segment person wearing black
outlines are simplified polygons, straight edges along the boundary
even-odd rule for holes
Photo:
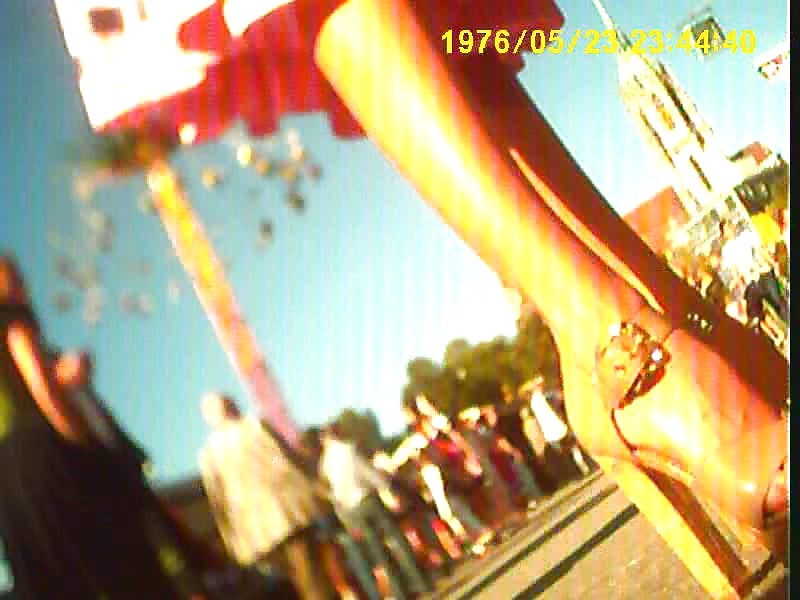
[[[91,439],[88,426],[70,406],[52,377],[37,321],[29,303],[23,280],[12,259],[0,256],[0,474],[0,534],[13,580],[13,596],[18,600],[139,600],[143,599],[180,600],[179,596],[137,520],[130,517],[137,511],[136,500],[131,498],[128,474],[121,469],[111,453]]]
[[[89,427],[92,438],[106,449],[114,458],[121,471],[127,474],[130,487],[128,493],[139,502],[139,518],[151,541],[156,547],[177,557],[171,572],[177,587],[188,596],[199,594],[208,594],[204,576],[210,571],[225,567],[225,558],[195,536],[184,524],[175,511],[155,493],[146,477],[149,457],[144,449],[125,431],[104,401],[97,392],[93,382],[94,359],[88,352],[69,352],[59,353],[52,349],[53,368],[56,380],[65,393],[65,398],[80,414]]]

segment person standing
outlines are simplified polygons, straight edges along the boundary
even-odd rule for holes
[[[204,571],[211,568],[218,568],[224,564],[224,559],[193,534],[180,518],[151,488],[145,473],[149,462],[149,457],[142,447],[124,430],[96,390],[93,382],[94,360],[88,352],[66,352],[60,353],[53,351],[53,368],[55,379],[63,389],[66,399],[81,415],[89,427],[92,438],[111,453],[121,469],[129,475],[131,497],[138,499],[139,511],[137,515],[155,547],[175,557],[169,569],[179,589],[189,596],[207,593],[207,587],[202,580]]]
[[[20,600],[100,600],[138,600],[145,598],[176,600],[180,598],[137,518],[138,500],[130,491],[130,476],[109,451],[92,439],[89,426],[67,400],[61,386],[56,382],[37,321],[29,303],[24,283],[13,259],[0,256],[0,474],[0,534],[13,579],[13,596]]]
[[[475,407],[462,412],[456,424],[456,430],[464,439],[474,453],[480,465],[483,476],[483,487],[484,494],[489,502],[491,510],[484,515],[484,519],[490,518],[493,525],[499,529],[508,520],[514,518],[514,507],[511,489],[496,467],[493,458],[493,453],[496,443],[494,431],[484,423],[479,407]]]
[[[380,496],[381,491],[392,489],[389,480],[365,459],[358,455],[353,444],[343,440],[334,424],[320,431],[322,453],[319,466],[321,478],[330,485],[333,500],[340,518],[349,531],[358,531],[363,535],[371,561],[384,568],[394,597],[399,600],[409,597],[406,587],[415,595],[432,590],[431,582],[420,570],[412,549],[401,529],[396,524],[394,516],[385,505]],[[401,577],[395,572],[381,537],[396,550],[396,558],[406,585],[401,582]]]
[[[392,511],[410,542],[420,563],[426,569],[441,574],[450,574],[452,567],[451,558],[436,532],[436,517],[419,491],[418,474],[407,459],[403,464],[396,465],[391,457],[386,452],[379,450],[373,454],[371,463],[378,471],[388,478],[392,486],[391,497],[398,501],[394,504],[387,501],[387,494],[382,494],[385,503]]]
[[[520,387],[520,394],[529,399],[531,409],[542,430],[547,446],[553,449],[558,457],[565,457],[569,454],[574,464],[584,476],[588,475],[591,471],[575,438],[571,435],[568,427],[555,411],[549,402],[543,390],[544,382],[543,378],[539,376]]]
[[[521,450],[511,444],[507,438],[497,431],[498,416],[495,406],[489,406],[484,410],[481,418],[478,423],[484,437],[490,441],[490,456],[493,463],[505,481],[511,486],[518,501],[521,499],[527,505],[528,511],[534,508],[543,494],[526,463],[525,458]]]
[[[244,567],[268,571],[275,561],[281,565],[302,598],[306,600],[329,600],[336,597],[332,585],[320,568],[312,526],[325,515],[322,501],[313,481],[301,469],[267,424],[253,417],[243,416],[232,398],[215,392],[203,397],[201,411],[212,431],[199,456],[201,478],[223,542],[236,561]]]
[[[781,293],[779,285],[771,269],[774,265],[763,250],[759,237],[755,232],[748,230],[737,235],[735,225],[727,220],[720,223],[720,231],[723,242],[721,250],[721,268],[731,281],[741,280],[744,284],[748,319],[752,322],[760,322],[764,315],[763,301],[768,302],[776,311],[778,315],[784,322],[788,322],[788,304]]]

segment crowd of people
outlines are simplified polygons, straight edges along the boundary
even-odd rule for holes
[[[202,412],[212,431],[200,456],[201,477],[225,547],[241,568],[286,575],[301,598],[411,598],[432,590],[436,577],[449,572],[462,557],[485,554],[489,546],[523,523],[527,512],[564,481],[586,475],[593,469],[570,432],[559,404],[553,406],[544,392],[544,380],[536,379],[523,386],[515,399],[509,391],[502,407],[491,405],[464,410],[455,420],[440,414],[424,395],[404,407],[409,434],[392,453],[379,450],[367,455],[355,440],[347,439],[335,423],[305,431],[302,449],[288,448],[265,422],[241,414],[233,399],[215,392],[204,397]]]
[[[564,481],[586,475],[592,468],[569,430],[558,394],[547,394],[541,377],[514,391],[506,389],[503,404],[472,407],[451,419],[439,413],[424,395],[404,407],[409,434],[396,449],[368,454],[333,424],[305,431],[302,447],[289,447],[265,421],[241,414],[233,399],[213,392],[203,399],[201,412],[211,431],[199,457],[201,480],[222,543],[220,548],[197,536],[152,488],[145,474],[148,455],[120,427],[93,389],[93,361],[90,354],[55,350],[39,327],[21,275],[12,259],[0,257],[0,491],[0,537],[13,580],[14,599],[191,599],[238,598],[243,586],[252,586],[250,597],[332,599],[412,598],[434,589],[435,580],[466,556],[483,555],[493,543],[524,522],[526,513]]]
[[[686,249],[670,254],[670,263],[676,272],[696,288],[710,301],[723,308],[728,315],[748,325],[759,329],[772,338],[779,347],[788,342],[789,302],[789,214],[788,207],[778,210],[776,218],[780,237],[774,244],[765,245],[759,234],[748,228],[740,227],[732,220],[724,219],[719,223],[719,238],[706,252],[694,253]]]

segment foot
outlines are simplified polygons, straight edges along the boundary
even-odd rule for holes
[[[609,408],[588,359],[586,365],[580,365],[579,360],[563,361],[565,394],[570,421],[581,444],[595,456],[643,464],[684,482],[700,497],[711,502],[723,513],[760,537],[768,530],[766,517],[781,506],[782,487],[780,468],[788,453],[787,420],[781,409],[788,392],[788,365],[764,338],[726,317],[703,339],[682,329],[673,330],[664,343],[669,358],[662,378],[638,397],[614,410]],[[562,348],[563,356],[587,356],[584,348]]]
[[[757,529],[764,528],[766,511],[780,510],[782,503],[779,499],[785,487],[785,471],[779,471],[787,455],[787,424],[775,402],[767,400],[743,379],[739,371],[731,367],[730,363],[683,330],[676,330],[664,344],[672,357],[662,380],[649,391],[623,408],[614,411],[614,418],[624,441],[644,457],[662,458],[690,476],[687,483],[701,495],[738,520]],[[775,365],[773,372],[779,378],[780,365]]]

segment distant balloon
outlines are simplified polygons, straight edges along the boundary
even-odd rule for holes
[[[254,168],[257,174],[263,177],[270,175],[273,171],[273,165],[271,161],[267,159],[257,159],[254,165]]]
[[[147,317],[151,316],[154,311],[154,302],[151,296],[144,293],[138,294],[126,293],[120,300],[120,309],[125,313],[131,315]]]
[[[57,292],[52,299],[52,303],[59,313],[64,313],[70,311],[73,307],[73,300],[71,295],[66,292]]]
[[[321,175],[321,167],[315,164],[308,164],[304,166],[304,170],[307,176],[313,180],[319,179]]]
[[[291,209],[298,213],[304,212],[305,208],[305,201],[302,195],[298,192],[294,191],[290,191],[287,195],[287,203]]]
[[[149,194],[139,197],[137,203],[138,207],[141,212],[145,214],[151,215],[156,212],[155,205],[152,199]]]
[[[292,145],[289,150],[291,159],[296,162],[302,162],[306,157],[305,149],[299,145]]]
[[[291,163],[284,166],[283,167],[280,172],[280,175],[284,182],[290,185],[296,183],[299,179],[300,174],[297,166]]]
[[[76,198],[82,202],[88,203],[92,198],[95,190],[96,184],[93,178],[85,174],[80,174],[73,179],[73,192]]]
[[[152,298],[149,294],[141,294],[138,298],[138,305],[140,313],[145,316],[151,316],[154,311],[154,302]]]
[[[93,327],[99,323],[101,318],[102,309],[104,302],[101,288],[95,288],[88,290],[84,297],[84,307],[82,315],[84,322]]]
[[[299,132],[295,129],[292,128],[287,130],[286,134],[286,138],[287,142],[290,146],[296,146],[300,144],[300,139]]]
[[[236,153],[237,159],[241,166],[246,167],[250,166],[254,159],[254,154],[252,146],[248,144],[243,144],[238,147]]]
[[[221,174],[216,170],[211,168],[207,168],[203,170],[201,175],[202,185],[207,189],[212,189],[218,186],[222,182],[222,178]]]
[[[46,240],[49,246],[54,249],[59,249],[61,246],[61,237],[57,230],[49,229],[46,235]]]
[[[120,300],[120,308],[122,312],[127,314],[131,314],[135,312],[137,307],[137,299],[133,295],[129,294],[125,294]]]
[[[99,278],[99,274],[95,268],[90,265],[77,270],[73,271],[73,277],[76,284],[83,290],[88,292],[90,290],[98,286]]]
[[[686,17],[681,27],[681,32],[688,31],[691,36],[698,58],[702,61],[717,55],[722,48],[726,35],[715,14],[710,4],[706,4]]]
[[[271,222],[264,220],[259,224],[258,237],[258,243],[259,247],[263,247],[269,244],[273,239],[273,226]]]
[[[104,253],[110,252],[113,246],[113,235],[108,232],[104,232],[94,235],[91,240],[92,247],[97,251]]]
[[[133,275],[143,277],[149,276],[152,272],[153,268],[149,260],[143,258],[139,259],[134,259],[126,263],[125,271]]]
[[[100,324],[99,323],[101,318],[100,312],[92,309],[86,308],[81,316],[86,324],[93,328]]]
[[[69,278],[73,271],[74,266],[72,260],[68,257],[61,255],[55,257],[55,263],[54,267],[57,274],[65,278]]]
[[[99,310],[105,303],[105,293],[103,289],[99,284],[96,284],[85,290],[84,299],[87,305],[97,308]]]

